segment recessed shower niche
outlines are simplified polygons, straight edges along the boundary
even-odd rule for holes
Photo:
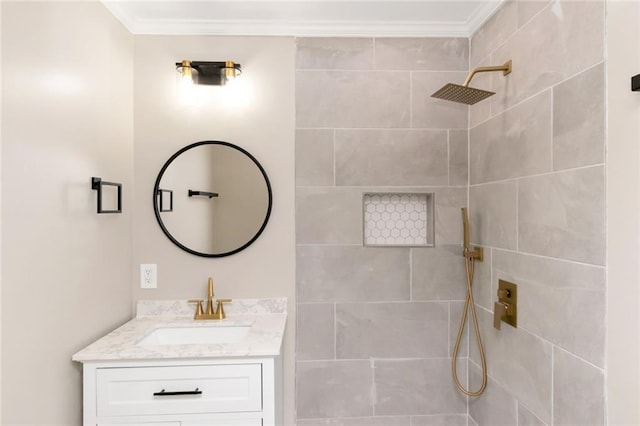
[[[385,246],[394,247],[434,247],[434,193],[364,193],[363,198],[363,224],[364,246],[375,247]]]

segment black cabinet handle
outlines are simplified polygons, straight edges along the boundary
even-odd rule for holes
[[[190,391],[172,391],[168,392],[163,389],[159,392],[156,392],[152,395],[157,396],[168,396],[189,395],[199,395],[203,393],[203,392],[199,390],[199,388],[194,389],[196,390]]]

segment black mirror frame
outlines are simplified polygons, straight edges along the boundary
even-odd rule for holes
[[[168,159],[162,167],[155,182],[153,192],[153,199],[154,211],[158,224],[166,236],[178,247],[187,252],[198,256],[212,258],[229,256],[239,252],[250,246],[263,232],[269,220],[272,208],[272,188],[268,177],[264,169],[254,156],[244,149],[231,143],[223,141],[201,141],[186,146],[179,150]],[[260,171],[265,180],[268,192],[268,206],[264,221],[258,231],[248,242],[236,249],[227,252],[216,254],[198,252],[184,245],[175,239],[164,225],[160,216],[157,200],[157,194],[159,190],[160,182],[166,170],[177,157],[186,151],[202,145],[220,145],[229,147],[240,151],[253,161]]]

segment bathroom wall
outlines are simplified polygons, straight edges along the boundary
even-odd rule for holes
[[[466,287],[461,254],[461,209],[467,202],[468,107],[433,100],[428,96],[446,82],[463,80],[468,69],[468,40],[464,38],[298,38],[296,62],[296,196],[297,404],[298,426],[335,425],[399,426],[436,424],[467,425],[467,399],[456,391],[450,376],[450,359]],[[363,247],[363,192],[435,192],[435,248],[384,247]],[[459,370],[463,382],[467,376],[466,343],[462,349]]]
[[[637,403],[640,399],[640,318],[639,312],[640,300],[640,271],[635,260],[640,258],[640,166],[640,146],[640,93],[630,91],[629,77],[640,73],[640,2],[607,1],[607,7],[607,162],[607,296],[607,349],[606,353],[607,399],[607,419],[609,425],[640,424],[640,408]]]
[[[82,412],[81,365],[70,361],[73,353],[128,319],[131,313],[132,201],[133,110],[132,101],[133,38],[102,5],[96,2],[2,2],[2,228],[2,389],[2,425],[80,425]],[[90,185],[92,175],[123,183],[123,215],[96,215],[96,193]]]
[[[484,246],[491,259],[480,264],[480,272],[491,279],[477,282],[479,313],[487,357],[490,380],[485,395],[469,402],[469,413],[476,425],[521,424],[596,425],[605,423],[604,371],[605,359],[605,87],[604,41],[605,6],[603,1],[559,1],[547,2],[509,1],[471,37],[471,67],[513,61],[513,72],[506,77],[499,73],[475,77],[472,85],[493,90],[497,95],[470,109],[470,175],[469,202],[474,241]],[[492,314],[498,278],[518,284],[518,329],[504,324],[500,332],[492,327]],[[469,366],[471,384],[477,383],[480,376],[478,352],[472,344]]]
[[[294,276],[295,266],[294,209],[294,38],[275,37],[135,36],[134,75],[134,116],[135,124],[134,167],[134,250],[130,281],[133,285],[134,301],[141,299],[186,299],[206,296],[206,283],[209,276],[215,279],[215,297],[223,298],[289,297],[289,317],[283,350],[285,367],[285,425],[293,424],[294,402],[294,350],[293,341],[295,329]],[[253,154],[265,169],[273,188],[273,208],[268,225],[253,245],[233,256],[221,258],[202,258],[183,251],[172,243],[162,232],[154,216],[152,200],[153,187],[158,173],[167,159],[182,147],[202,140],[223,140],[239,145]],[[233,60],[243,66],[243,74],[236,87],[197,87],[202,98],[199,105],[185,106],[177,96],[175,63],[184,59],[211,61]],[[139,289],[139,267],[141,263],[157,264],[158,289]]]
[[[2,223],[2,148],[2,102],[0,102],[0,224]],[[2,418],[2,327],[0,323],[0,421]],[[2,240],[2,227],[0,226],[0,322],[2,317]],[[0,47],[2,44],[2,7],[0,4]],[[1,87],[2,75],[2,55],[0,51],[0,85]]]

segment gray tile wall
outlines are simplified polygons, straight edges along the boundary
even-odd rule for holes
[[[432,100],[429,95],[446,82],[463,80],[469,67],[469,40],[464,38],[298,38],[297,43],[296,179],[297,275],[297,417],[299,426],[387,426],[468,425],[467,400],[453,386],[450,370],[450,358],[465,295],[463,260],[460,254],[461,231],[460,208],[467,204],[468,172],[468,107]],[[373,192],[435,192],[435,248],[362,248],[362,193]],[[467,379],[467,336],[460,350],[459,377]]]
[[[470,38],[392,39],[350,38],[301,38],[297,40],[296,196],[298,337],[297,342],[297,419],[300,426],[541,425],[602,425],[605,421],[604,371],[605,257],[604,176],[605,147],[604,64],[604,1],[510,0]],[[487,393],[468,402],[452,385],[449,364],[464,296],[464,273],[458,254],[461,237],[459,210],[469,199],[473,243],[485,246],[485,262],[477,265],[475,289],[489,372]],[[436,248],[362,248],[362,193],[373,191],[432,191],[436,193]],[[470,67],[502,63],[513,59],[512,75],[477,75],[472,85],[498,92],[495,96],[470,108],[433,99],[428,96],[446,82],[461,82]],[[505,325],[500,332],[492,328],[492,312],[498,278],[519,284],[520,318],[517,330]],[[475,340],[466,336],[459,354],[470,359],[460,363],[459,374],[475,389],[480,379],[479,357]]]
[[[492,258],[480,266],[477,297],[490,377],[487,393],[469,403],[470,425],[603,425],[605,408],[604,388],[605,242],[604,154],[605,150],[604,57],[604,1],[544,1],[510,0],[471,38],[471,66],[503,63],[508,59],[513,59],[513,72],[507,78],[496,72],[489,78],[474,80],[473,85],[495,91],[497,95],[470,108],[469,198],[473,241],[483,245]],[[517,330],[505,324],[499,332],[492,327],[492,313],[498,278],[518,283],[519,314]],[[471,343],[469,369],[471,386],[479,381],[479,360],[476,347]],[[496,417],[497,407],[505,407],[504,416]]]

